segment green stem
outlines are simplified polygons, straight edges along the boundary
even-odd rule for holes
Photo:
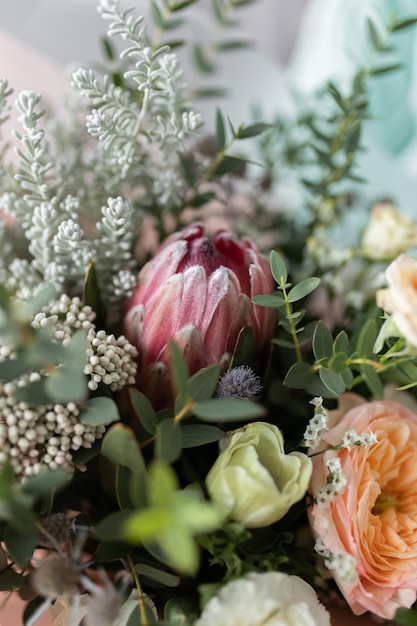
[[[149,624],[146,613],[146,605],[142,589],[138,575],[135,569],[134,563],[130,554],[127,558],[129,565],[135,584],[136,588],[138,592],[138,603],[140,615],[140,624],[143,626],[149,626]]]

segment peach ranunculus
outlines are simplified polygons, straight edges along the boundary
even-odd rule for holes
[[[398,335],[403,336],[412,346],[417,347],[417,260],[405,255],[400,255],[386,268],[386,276],[388,284],[388,288],[377,291],[376,298],[377,304],[388,313],[391,314],[390,322],[393,323],[398,331]]]
[[[402,405],[388,400],[367,402],[354,394],[347,394],[341,398],[341,408],[331,414],[331,429],[322,436],[321,449],[340,444],[345,432],[354,428],[359,434],[372,432],[377,436],[377,442],[365,447],[355,446],[351,449],[329,450],[313,458],[313,473],[310,487],[314,498],[326,483],[329,472],[326,462],[337,457],[347,483],[342,493],[323,506],[315,502],[310,512],[310,520],[321,547],[331,555],[346,555],[347,560],[355,559],[357,578],[345,578],[340,571],[331,572],[355,615],[369,611],[383,618],[391,619],[399,607],[410,607],[416,599],[417,593],[417,415]]]

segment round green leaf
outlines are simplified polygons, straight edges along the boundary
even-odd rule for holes
[[[111,398],[100,396],[88,400],[83,404],[83,408],[80,413],[79,418],[82,423],[94,426],[99,425],[106,425],[119,420],[119,415],[116,403]]]

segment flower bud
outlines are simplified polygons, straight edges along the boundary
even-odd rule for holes
[[[230,231],[220,230],[210,238],[205,235],[202,223],[195,223],[168,238],[151,261],[146,264],[139,274],[137,286],[128,304],[124,324],[124,331],[130,342],[139,349],[139,369],[138,386],[151,398],[160,398],[168,381],[168,344],[172,338],[181,349],[191,374],[213,363],[226,364],[234,348],[239,333],[243,327],[249,326],[253,328],[259,352],[266,344],[273,334],[275,315],[272,310],[252,304],[252,296],[271,293],[274,286],[267,259],[261,255],[253,242],[247,238],[240,239]]]
[[[227,515],[247,528],[254,528],[267,526],[279,520],[287,513],[291,506],[304,496],[311,476],[312,462],[305,454],[298,452],[285,453],[282,434],[275,425],[262,422],[253,422],[233,432],[228,442],[206,477],[206,485],[212,501]]]
[[[388,202],[382,202],[374,205],[372,209],[371,218],[369,223],[363,234],[362,241],[362,249],[366,257],[375,260],[389,260],[404,252],[417,243],[417,225],[409,218],[399,213],[394,205]]]

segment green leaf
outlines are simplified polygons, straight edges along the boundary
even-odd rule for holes
[[[95,526],[95,535],[99,538],[105,541],[119,541],[125,539],[125,524],[130,521],[135,512],[126,510],[109,514]]]
[[[257,123],[241,128],[238,133],[237,139],[245,139],[255,137],[260,135],[273,128],[273,124],[261,123]]]
[[[137,602],[136,601],[134,607],[123,626],[146,626],[158,623],[158,619],[155,616],[150,606],[145,603],[145,621],[142,620],[142,615],[141,611]],[[123,607],[122,610],[123,613]]]
[[[297,389],[302,389],[311,383],[314,377],[314,374],[311,369],[310,365],[304,362],[302,362],[293,364],[286,374],[283,384],[289,387]]]
[[[100,293],[96,268],[95,264],[92,260],[88,266],[84,281],[83,290],[83,295],[82,297],[84,305],[90,306],[96,314],[96,321],[95,319],[96,326],[101,327],[101,321],[103,317],[103,305]]]
[[[129,393],[133,409],[140,422],[147,432],[153,435],[156,433],[159,421],[151,403],[145,395],[136,389],[130,387]]]
[[[176,587],[180,585],[181,580],[179,576],[144,563],[137,563],[134,568],[141,578],[143,577],[155,582],[157,582],[161,585],[165,587]]]
[[[288,275],[286,265],[284,260],[282,256],[276,251],[272,250],[270,254],[270,264],[271,272],[277,284],[282,286],[286,284]]]
[[[159,538],[164,531],[171,527],[172,523],[172,517],[169,513],[168,508],[155,506],[136,512],[130,513],[123,523],[121,531],[121,538],[133,544],[140,544],[147,541],[153,541]]]
[[[223,175],[229,173],[234,173],[240,170],[246,166],[247,159],[230,155],[225,155],[222,160],[217,167],[214,173],[218,176]]]
[[[401,626],[417,626],[417,611],[412,609],[400,608],[396,610],[394,618],[392,619],[392,623]]]
[[[332,395],[338,396],[342,394],[345,390],[345,385],[342,377],[338,374],[328,369],[321,368],[319,371],[319,376],[326,388],[330,391]]]
[[[16,389],[13,395],[20,402],[24,402],[31,406],[41,406],[51,404],[51,397],[46,392],[45,387],[46,377],[42,377],[40,380],[36,380]]]
[[[341,352],[337,352],[331,361],[331,365],[330,366],[332,371],[338,374],[342,374],[347,367],[348,356],[345,353]]]
[[[188,377],[188,370],[183,356],[180,349],[172,339],[169,344],[169,355],[170,367],[175,390],[178,396],[185,402],[186,398],[189,398]]]
[[[375,25],[372,21],[372,20],[368,18],[367,20],[367,24],[368,32],[374,50],[379,51],[383,48],[383,43],[378,31]]]
[[[285,305],[285,300],[282,296],[278,295],[265,295],[261,294],[263,295],[259,295],[252,297],[252,302],[257,305],[272,308],[280,308]]]
[[[374,396],[378,399],[382,399],[384,395],[384,390],[383,385],[379,377],[371,365],[363,365],[359,368],[369,389]]]
[[[179,2],[172,7],[170,9],[174,12],[180,11],[197,2],[199,0],[181,0],[183,1]]]
[[[164,608],[164,620],[165,620],[174,626],[183,626],[187,624],[194,623],[197,619],[199,615],[199,608],[194,598],[178,596],[176,596],[169,599]]]
[[[333,348],[335,354],[339,352],[343,352],[346,353],[348,352],[349,340],[348,336],[346,332],[346,331],[343,330],[339,332],[334,341]]]
[[[415,25],[417,22],[417,17],[410,17],[412,18],[407,18],[397,21],[393,24],[391,28],[392,32],[397,32]]]
[[[82,423],[94,426],[101,425],[106,425],[119,420],[118,408],[115,402],[110,398],[103,396],[95,397],[88,400],[83,403],[83,407],[79,415],[79,419]]]
[[[323,358],[331,358],[333,355],[333,338],[331,333],[327,326],[323,322],[319,321],[316,327],[313,335],[313,339],[312,346],[315,358],[319,360]]]
[[[173,568],[186,575],[192,576],[195,575],[199,564],[199,552],[196,543],[188,531],[180,526],[170,526],[158,539],[158,543]]]
[[[320,278],[315,277],[311,277],[301,281],[301,282],[296,285],[289,291],[288,296],[288,300],[291,302],[295,302],[305,297],[315,290],[319,285],[321,281]]]
[[[223,116],[220,110],[217,107],[216,114],[216,132],[215,134],[217,146],[220,151],[224,149],[226,142],[225,126]]]
[[[393,63],[388,65],[380,66],[376,67],[371,70],[370,74],[373,76],[377,76],[383,74],[384,74],[404,68],[403,64],[399,63]]]
[[[150,0],[150,5],[152,18],[154,22],[157,27],[163,30],[165,29],[165,21],[160,10],[158,6],[154,0]]]
[[[134,498],[132,498],[132,491],[134,491],[132,483],[132,472],[127,467],[120,465],[116,467],[115,486],[118,505],[121,510],[131,509],[135,508]]]
[[[212,73],[215,68],[214,64],[210,61],[203,47],[199,45],[195,44],[192,48],[193,58],[195,64],[200,71],[204,74]]]
[[[14,570],[10,565],[0,571],[0,592],[9,591],[13,591],[17,589],[22,586],[25,581],[25,577]]]
[[[163,420],[158,426],[155,447],[155,457],[168,463],[174,463],[179,457],[181,453],[181,432],[179,424],[172,418]]]
[[[254,361],[256,353],[256,338],[254,332],[253,327],[249,326],[245,326],[240,331],[237,339],[231,360],[229,365],[229,369],[242,365],[246,365],[255,367]]]
[[[128,427],[119,423],[111,427],[103,439],[101,450],[101,454],[117,465],[122,465],[129,468],[132,472],[140,474],[145,473],[145,465],[142,454],[133,431]]]
[[[181,425],[181,436],[182,448],[190,448],[199,446],[218,441],[225,435],[224,431],[214,426],[203,424],[191,424],[189,425]]]
[[[220,373],[220,367],[215,364],[200,370],[190,378],[188,382],[190,395],[193,401],[196,402],[207,400],[212,397],[216,389]]]
[[[57,469],[59,470],[50,470],[46,473],[28,477],[22,485],[23,492],[27,493],[37,498],[42,496],[46,496],[63,487],[70,481],[71,476],[67,471]]]
[[[218,199],[216,193],[212,191],[207,191],[209,192],[204,192],[193,197],[189,204],[193,207],[197,208],[206,204],[212,200],[214,199]]]
[[[217,49],[220,51],[231,51],[250,48],[254,45],[252,41],[248,40],[238,39],[240,40],[230,40],[221,42],[217,44]]]
[[[372,357],[374,353],[373,351],[376,340],[378,334],[378,330],[376,320],[370,317],[365,323],[361,330],[358,337],[357,348],[360,356],[367,358]]]
[[[6,530],[4,539],[8,553],[12,560],[18,565],[23,568],[27,566],[33,555],[33,553],[37,544],[37,533],[20,533],[9,525]]]
[[[210,422],[223,422],[252,419],[265,415],[265,407],[245,400],[214,398],[214,399],[197,403],[192,409],[192,413],[200,419]]]

